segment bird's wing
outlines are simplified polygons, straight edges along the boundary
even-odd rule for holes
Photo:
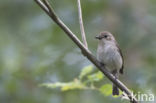
[[[116,45],[118,49],[117,49],[120,54],[122,58],[122,67],[121,67],[119,72],[122,74],[123,74],[124,64],[124,60],[123,55],[121,49],[120,49],[118,44],[116,42]]]

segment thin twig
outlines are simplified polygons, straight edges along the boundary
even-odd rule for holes
[[[52,13],[51,9],[52,11],[51,7],[52,8],[47,0],[42,0],[45,5],[48,9],[48,10],[50,13],[51,15]]]
[[[86,47],[87,48],[88,48],[88,44],[87,44],[85,32],[83,22],[82,15],[81,4],[80,0],[77,0],[78,7],[79,21],[81,34],[83,42]]]
[[[96,59],[97,58],[92,55],[92,54],[82,43],[76,36],[59,18],[59,17],[56,16],[55,13],[52,8],[46,7],[45,6],[46,4],[43,5],[43,4],[44,3],[39,0],[33,0],[51,17],[51,18],[57,25],[58,23],[58,25],[72,40],[81,50],[84,56],[86,56],[88,59],[89,60],[102,72],[103,72],[104,75],[109,79],[124,92],[126,93],[129,98],[131,103],[138,103],[136,98],[134,97],[133,96],[131,92],[121,81],[117,79],[109,72],[108,71],[104,66],[101,66],[100,62]]]

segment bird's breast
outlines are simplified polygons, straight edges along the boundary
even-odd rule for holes
[[[111,69],[120,69],[122,65],[122,60],[121,56],[116,47],[110,46],[112,45],[108,45],[106,46],[102,46],[104,47],[100,46],[98,47],[97,52],[97,58],[100,62],[105,64],[105,65]]]

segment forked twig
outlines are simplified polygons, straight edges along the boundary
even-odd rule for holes
[[[83,42],[86,47],[87,48],[88,48],[88,44],[87,44],[85,32],[84,28],[82,15],[81,4],[80,0],[77,0],[78,7],[79,21],[81,34]]]

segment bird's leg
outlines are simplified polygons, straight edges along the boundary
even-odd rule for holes
[[[112,72],[112,73],[116,80],[117,78],[118,80],[118,73],[117,69],[114,69]]]

